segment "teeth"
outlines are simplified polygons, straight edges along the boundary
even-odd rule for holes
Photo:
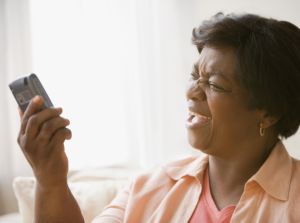
[[[201,115],[191,111],[189,111],[189,114],[194,116],[203,117],[208,119],[212,119],[210,117],[204,116]]]
[[[199,115],[191,111],[189,111],[189,114],[194,116],[198,116]]]

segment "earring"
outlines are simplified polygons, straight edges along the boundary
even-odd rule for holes
[[[265,130],[262,125],[262,123],[260,123],[260,128],[259,133],[260,131],[260,136],[264,136]]]

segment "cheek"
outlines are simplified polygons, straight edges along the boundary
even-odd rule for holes
[[[257,125],[257,119],[254,112],[248,110],[244,104],[244,103],[238,100],[231,98],[224,97],[218,96],[220,97],[211,97],[208,101],[212,116],[213,120],[213,127],[214,135],[216,134],[219,136],[229,137],[233,137],[233,138],[248,134],[252,131],[256,131]]]
[[[224,122],[225,123],[230,123],[235,119],[239,112],[237,108],[236,107],[235,102],[234,104],[231,100],[227,100],[224,96],[224,98],[218,97],[220,98],[213,98],[208,101],[209,106],[213,120],[218,123]]]

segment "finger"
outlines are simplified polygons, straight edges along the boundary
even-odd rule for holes
[[[59,129],[63,128],[69,125],[70,124],[69,120],[58,116],[59,117],[55,117],[43,123],[40,131],[38,134],[37,139],[48,142],[52,137],[55,132]]]
[[[21,121],[22,119],[22,118],[24,114],[22,110],[21,111],[20,107],[18,107],[18,110]]]
[[[58,117],[62,112],[62,108],[47,108],[31,116],[28,121],[25,131],[29,138],[32,138],[37,136],[44,122],[45,122],[55,117]]]
[[[41,96],[35,96],[30,102],[25,111],[22,117],[21,124],[21,128],[20,130],[22,134],[24,134],[26,129],[27,123],[30,117],[37,112],[42,109],[43,104],[44,102]]]
[[[61,147],[59,146],[63,144],[65,140],[67,140],[71,139],[72,135],[72,133],[70,129],[66,128],[62,128],[58,130],[54,133],[54,134],[52,138],[50,140],[50,144],[51,148],[59,148]]]

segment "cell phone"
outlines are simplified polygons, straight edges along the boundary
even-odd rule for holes
[[[26,76],[18,79],[9,84],[9,88],[10,88],[20,108],[23,112],[25,111],[31,99],[37,95],[39,95],[43,97],[44,101],[44,108],[54,107],[49,97],[41,83],[38,77],[34,74],[30,74],[29,76]]]

